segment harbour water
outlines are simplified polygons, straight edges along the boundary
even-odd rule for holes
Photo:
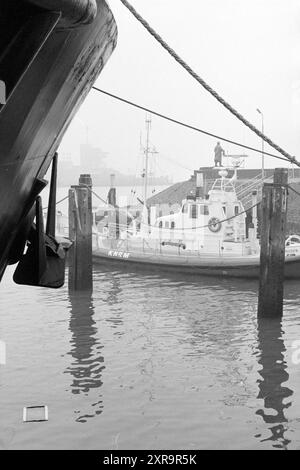
[[[66,286],[58,290],[16,286],[11,279],[13,268],[8,269],[0,286],[0,340],[6,344],[6,365],[0,365],[0,448],[7,449],[273,449],[300,449],[300,333],[300,301],[299,282],[286,282],[283,320],[256,320],[257,281],[228,280],[128,269],[104,265],[95,267],[93,294],[69,294]],[[48,405],[50,421],[38,423],[22,423],[23,406]]]

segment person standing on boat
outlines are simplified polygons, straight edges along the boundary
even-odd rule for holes
[[[225,153],[223,149],[220,144],[220,142],[217,142],[217,144],[214,150],[215,155],[214,159],[215,167],[219,166],[222,167],[222,157]]]

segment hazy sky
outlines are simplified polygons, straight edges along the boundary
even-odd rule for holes
[[[300,158],[300,0],[148,0],[130,0],[133,5],[192,68],[248,119],[257,126],[261,127],[261,118],[255,108],[260,108],[264,113],[265,133],[290,153]],[[117,47],[96,83],[101,88],[201,128],[243,143],[260,148],[262,142],[217,102],[165,52],[118,0],[108,0],[118,25],[119,34]],[[61,157],[71,156],[75,163],[78,159],[79,143],[86,140],[86,129],[89,128],[89,142],[108,153],[107,164],[125,172],[135,173],[143,168],[142,156],[140,150],[140,131],[145,136],[145,113],[118,102],[92,90],[68,131],[61,146]],[[153,117],[151,139],[158,152],[156,175],[168,174],[176,180],[186,179],[194,168],[213,165],[213,150],[216,140]],[[259,167],[261,160],[258,154],[247,152],[249,156],[247,167]],[[232,155],[242,153],[238,147],[224,143],[223,148]],[[281,166],[280,161],[266,157],[266,167]],[[169,158],[178,163],[171,163]]]

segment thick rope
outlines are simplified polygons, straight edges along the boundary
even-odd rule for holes
[[[245,125],[257,135],[292,163],[300,167],[300,163],[292,156],[275,143],[252,124],[236,110],[213,89],[177,54],[162,38],[134,8],[127,0],[120,0],[122,3],[135,17],[144,27],[161,45],[195,80],[199,83],[216,99]]]
[[[67,196],[66,196],[57,202],[56,201],[56,205],[57,205],[69,198],[68,194]],[[48,208],[48,206],[44,208],[43,211],[46,211]]]
[[[249,150],[262,154],[262,150],[254,148],[226,138],[212,133],[196,127],[175,119],[155,111],[123,98],[101,89],[93,85],[94,90],[127,104],[157,116],[161,118],[184,127],[198,132],[217,139],[243,148]],[[286,158],[276,155],[272,154],[273,153],[264,152],[264,156],[265,155],[278,159],[285,161],[290,161]]]
[[[127,208],[120,208],[118,205],[114,206],[109,203],[99,196],[96,192],[91,189],[88,185],[81,183],[80,186],[82,186],[86,188],[97,198],[110,208],[115,209],[113,210],[118,209],[122,211],[127,213],[133,220],[134,218],[134,216],[129,212]]]

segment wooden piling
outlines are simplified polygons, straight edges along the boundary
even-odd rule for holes
[[[111,173],[110,191],[109,189],[108,198],[108,222],[109,238],[114,239],[118,239],[119,237],[119,212],[117,204],[116,190],[115,183],[115,175]]]
[[[116,193],[115,180],[115,176],[116,175],[112,174],[110,176],[110,189],[108,195],[108,204],[109,204],[115,207],[116,205]]]
[[[91,188],[86,187],[86,185],[79,185],[77,186],[72,186],[69,192],[69,236],[74,242],[69,252],[69,291],[92,290],[92,213]]]
[[[252,192],[252,209],[247,211],[246,222],[246,236],[249,240],[251,244],[252,249],[255,249],[257,238],[258,233],[257,232],[257,192],[256,190]]]
[[[97,214],[93,213],[92,200],[92,179],[90,174],[81,174],[79,178],[79,186],[83,186],[88,188],[88,208],[92,215],[92,226],[95,225],[96,225],[96,221],[93,219],[96,219],[96,215]]]
[[[92,211],[92,179],[90,174],[81,174],[79,178],[79,186],[83,186],[88,188],[89,189],[88,194],[88,202],[89,210]]]
[[[285,247],[286,226],[288,170],[283,168],[276,168],[274,175],[274,183],[264,184],[263,189],[261,214],[262,212],[261,231],[260,273],[258,307],[258,317],[278,317],[282,316],[283,306]]]
[[[257,192],[256,190],[252,192],[252,222],[254,230],[254,235],[256,239],[258,235],[258,218],[257,199]]]
[[[56,223],[56,202],[57,180],[57,174],[58,156],[57,151],[54,155],[52,163],[52,168],[50,186],[49,194],[48,209],[47,219],[46,230],[47,235],[51,235],[51,236],[55,237]]]

